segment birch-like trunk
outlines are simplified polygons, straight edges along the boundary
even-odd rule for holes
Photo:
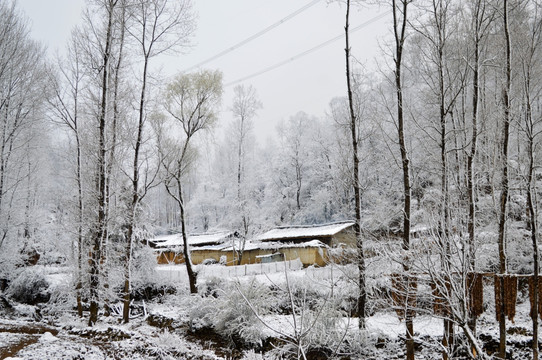
[[[358,256],[358,286],[359,292],[357,302],[357,313],[359,321],[359,329],[365,329],[366,313],[366,270],[360,224],[361,222],[361,196],[359,176],[359,161],[356,116],[354,109],[353,91],[351,81],[352,76],[350,66],[349,22],[350,8],[350,0],[347,0],[345,27],[345,36],[346,42],[345,46],[346,68],[347,85],[350,120],[350,125],[352,144],[353,168],[353,182],[355,202],[355,219],[354,230],[356,239]],[[298,191],[298,207],[299,205],[299,189]]]

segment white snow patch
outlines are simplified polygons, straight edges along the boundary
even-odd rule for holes
[[[46,332],[41,336],[40,341],[45,342],[51,342],[57,340],[57,338],[49,332]]]

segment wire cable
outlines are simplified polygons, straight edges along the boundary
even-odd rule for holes
[[[303,12],[311,7],[321,0],[314,0],[309,3],[285,17],[255,34],[211,57],[184,70],[185,73],[199,67],[210,62],[227,54],[237,49],[258,38],[277,27]]]
[[[252,74],[228,83],[224,84],[224,88],[244,81],[263,74],[276,69],[290,62],[298,59],[302,57],[318,50],[342,38],[346,35],[343,33],[316,46],[307,50],[287,59],[256,72]],[[391,13],[391,10],[378,15],[373,18],[351,29],[350,33],[357,31],[379,20]]]

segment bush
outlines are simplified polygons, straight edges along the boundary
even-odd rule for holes
[[[26,304],[34,305],[38,303],[49,302],[50,295],[48,291],[49,285],[43,274],[32,268],[28,268],[23,271],[9,286],[7,293],[10,297],[19,302]]]
[[[209,277],[198,277],[198,282],[197,286],[198,288],[198,292],[204,296],[210,296],[217,297],[219,293],[224,286],[225,281],[223,277],[211,276]]]
[[[254,312],[252,308],[257,312],[259,316],[264,315],[269,312],[271,302],[272,304],[270,289],[258,282],[253,278],[248,284],[230,283],[222,294],[217,299],[216,312],[213,321],[213,326],[218,333],[228,338],[237,345],[261,346],[265,337],[263,331],[263,325]],[[251,303],[249,305],[246,300]]]
[[[205,328],[212,328],[213,324],[213,318],[216,311],[215,298],[195,296],[191,297],[189,312],[190,327],[191,331],[199,330]]]
[[[265,337],[262,323],[246,301],[245,297],[260,316],[268,313],[270,305],[274,302],[271,298],[271,290],[254,279],[246,284],[219,281],[209,283],[205,293],[212,295],[204,297],[198,296],[192,299],[190,311],[190,322],[192,331],[204,328],[212,328],[219,334],[228,340],[237,347],[261,347]]]
[[[159,285],[154,283],[148,283],[132,289],[131,294],[131,299],[135,301],[141,301],[143,300],[148,302],[157,298],[159,299],[166,295],[176,295],[176,288],[172,286],[163,285]],[[122,296],[122,291],[119,291],[119,296]]]

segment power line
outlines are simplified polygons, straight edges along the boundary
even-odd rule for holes
[[[252,74],[231,82],[224,84],[225,87],[233,85],[263,74],[273,70],[282,66],[290,62],[298,59],[332,43],[342,38],[346,35],[343,33],[316,46],[280,62],[270,66]],[[381,19],[387,15],[391,13],[391,10],[383,13],[351,29],[350,32],[352,33],[361,29]]]
[[[236,44],[231,47],[226,49],[219,53],[201,62],[186,69],[184,72],[187,72],[201,66],[225,55],[228,53],[233,51],[258,38],[282,24],[286,22],[304,11],[308,9],[320,1],[321,0],[314,0],[309,3],[275,23],[269,26],[255,34]]]

